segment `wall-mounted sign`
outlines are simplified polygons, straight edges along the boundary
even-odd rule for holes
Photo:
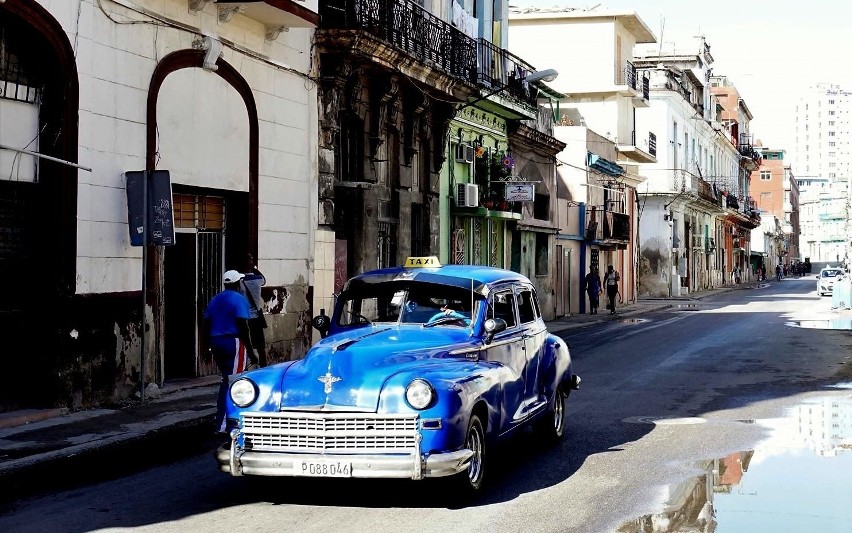
[[[125,171],[130,239],[132,246],[155,245],[175,245],[175,239],[171,184],[169,170],[156,170],[151,172],[145,171]],[[143,187],[147,193],[147,202],[143,202]],[[144,238],[143,228],[147,229],[147,239]],[[147,207],[147,219],[143,214]],[[147,180],[147,186],[143,185],[143,180]]]
[[[534,185],[508,184],[507,183],[505,191],[505,197],[507,201],[530,201],[534,200]]]

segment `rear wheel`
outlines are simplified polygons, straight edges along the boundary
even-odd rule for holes
[[[554,442],[562,439],[565,432],[565,406],[567,395],[562,389],[557,389],[554,394],[547,411],[541,415],[535,426],[536,431],[543,437]]]

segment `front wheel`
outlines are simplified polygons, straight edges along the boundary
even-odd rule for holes
[[[557,388],[546,412],[542,414],[537,422],[535,429],[540,435],[549,441],[554,442],[561,440],[565,432],[565,406],[567,395],[563,390]]]
[[[464,447],[472,451],[473,454],[469,462],[467,470],[458,474],[455,479],[458,488],[461,492],[471,494],[480,490],[483,485],[487,471],[487,459],[485,435],[482,422],[479,416],[473,415],[471,418],[465,439]]]

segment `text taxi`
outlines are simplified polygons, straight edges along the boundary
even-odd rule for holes
[[[231,439],[215,452],[221,470],[236,475],[273,476],[307,476],[416,479],[455,475],[462,489],[478,490],[489,472],[489,447],[518,430],[532,425],[544,439],[560,439],[565,431],[565,407],[568,394],[579,387],[580,378],[574,373],[567,343],[547,332],[533,287],[527,278],[511,271],[488,267],[456,265],[441,266],[436,258],[409,258],[404,267],[373,271],[354,277],[346,283],[331,316],[317,316],[313,322],[324,338],[302,359],[244,373],[231,384],[227,416]]]

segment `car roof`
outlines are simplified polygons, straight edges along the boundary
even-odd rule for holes
[[[483,288],[504,282],[517,282],[530,283],[528,278],[518,273],[500,268],[476,265],[446,265],[435,268],[416,268],[396,267],[366,272],[351,278],[344,286],[343,291],[352,289],[362,285],[369,285],[393,281],[412,280],[425,283],[433,283],[463,288],[472,288],[477,292],[483,292]]]

